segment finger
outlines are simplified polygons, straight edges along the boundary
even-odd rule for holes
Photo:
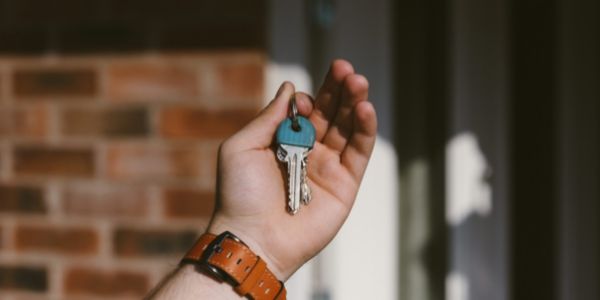
[[[314,106],[314,99],[309,95],[303,92],[296,92],[295,95],[296,102],[299,114],[303,116],[308,116],[312,113]]]
[[[282,120],[286,118],[288,114],[289,101],[295,92],[295,88],[293,84],[286,81],[280,87],[275,97],[251,122],[227,140],[227,143],[237,150],[262,149],[269,147],[272,143],[273,137],[277,128]]]
[[[354,126],[354,130],[346,147],[341,155],[341,163],[345,166],[358,182],[361,180],[374,147],[377,130],[377,120],[374,108],[370,102],[365,101],[357,104],[354,110],[353,118]]]
[[[345,77],[354,73],[354,69],[350,63],[344,60],[339,59],[333,61],[326,77],[316,96],[315,103],[315,108],[310,116],[310,120],[315,127],[317,140],[321,141],[334,118],[338,106],[340,93]]]
[[[348,139],[352,133],[353,129],[354,116],[353,111],[357,104],[368,99],[368,94],[369,84],[367,80],[364,76],[357,74],[351,74],[345,78],[340,98],[340,103],[335,117],[333,122],[330,126],[322,142],[331,149],[340,152],[342,152],[348,142]]]

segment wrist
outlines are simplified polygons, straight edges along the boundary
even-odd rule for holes
[[[285,286],[267,265],[266,261],[259,256],[243,241],[237,236],[228,230],[217,235],[209,232],[203,234],[181,260],[180,265],[191,264],[197,265],[199,271],[220,282],[226,282],[233,288],[238,295],[259,300],[286,300]]]
[[[218,235],[226,231],[228,231],[234,234],[247,245],[249,249],[266,262],[267,266],[279,281],[285,282],[292,273],[281,268],[281,264],[267,251],[268,247],[262,243],[256,233],[251,231],[245,226],[229,221],[224,217],[213,217],[207,230],[207,232],[215,235]]]

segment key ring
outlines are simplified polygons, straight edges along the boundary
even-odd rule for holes
[[[294,95],[292,95],[290,103],[292,116],[291,115],[292,123],[292,129],[296,131],[300,131],[301,129],[299,124],[297,114],[298,116],[298,111],[296,101],[296,99]]]

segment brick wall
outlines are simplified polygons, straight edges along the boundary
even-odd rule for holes
[[[265,58],[260,51],[234,51],[183,55],[153,54],[141,55],[60,57],[52,56],[0,58],[0,299],[139,299],[163,276],[177,264],[177,260],[205,227],[213,206],[216,152],[220,142],[251,119],[261,107],[264,97],[263,85]]]

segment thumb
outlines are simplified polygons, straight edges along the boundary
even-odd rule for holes
[[[281,85],[276,94],[274,99],[248,124],[234,135],[229,138],[228,144],[238,150],[263,149],[269,147],[272,143],[273,137],[281,121],[287,117],[289,101],[295,92],[295,88],[293,84],[286,81]]]

